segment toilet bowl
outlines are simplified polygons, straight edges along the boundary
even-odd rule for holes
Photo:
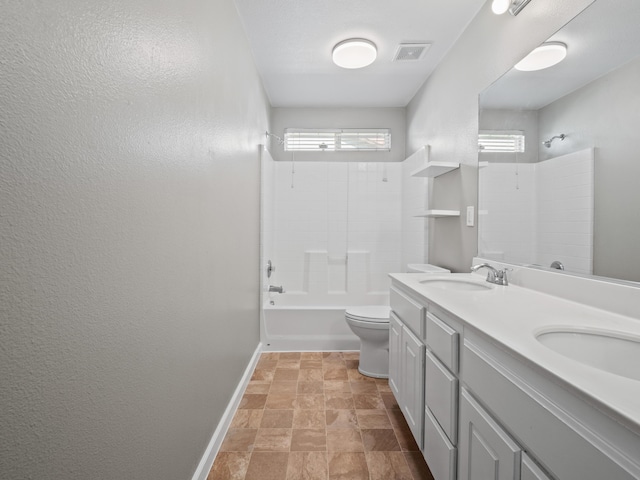
[[[388,378],[389,340],[389,323],[391,307],[377,305],[375,306],[361,306],[348,308],[345,312],[345,319],[350,328],[360,339],[361,347],[360,351],[359,372],[363,375],[378,378]],[[415,273],[441,274],[450,272],[449,270],[429,264],[409,264],[407,268],[408,272]]]
[[[353,333],[359,337],[361,345],[358,371],[363,375],[378,378],[388,378],[389,359],[389,328],[390,306],[365,306],[351,307],[345,311],[345,319]]]

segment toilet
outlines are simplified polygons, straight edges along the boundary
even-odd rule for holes
[[[378,378],[388,378],[389,358],[389,334],[390,306],[374,305],[376,306],[360,306],[348,308],[345,312],[346,321],[353,333],[359,337],[361,345],[358,370],[363,375]]]
[[[353,306],[345,310],[345,319],[351,330],[360,340],[360,357],[358,370],[363,375],[376,378],[388,378],[389,366],[389,326],[391,307],[382,305]],[[447,269],[427,264],[410,264],[407,272],[420,273],[440,274],[451,273]]]

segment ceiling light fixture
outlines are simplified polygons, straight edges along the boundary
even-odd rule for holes
[[[500,15],[508,11],[511,15],[516,16],[531,0],[493,0],[492,5],[492,10],[494,14]]]
[[[337,44],[333,49],[332,54],[333,62],[337,65],[343,68],[352,69],[362,68],[367,66],[374,62],[377,56],[377,49],[374,43],[365,39],[348,39]]]
[[[567,47],[564,43],[558,42],[549,42],[543,44],[535,49],[522,60],[515,65],[514,68],[521,71],[534,71],[548,68],[561,62],[567,56]]]

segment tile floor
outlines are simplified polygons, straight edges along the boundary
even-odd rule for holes
[[[357,371],[359,352],[304,352],[270,353],[262,354],[207,480],[434,480],[391,393],[386,379],[375,379],[363,376]]]

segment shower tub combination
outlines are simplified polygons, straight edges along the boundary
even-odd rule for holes
[[[364,298],[350,298],[346,295],[336,295],[334,300],[331,295],[321,296],[315,300],[313,306],[308,306],[309,301],[308,296],[292,293],[287,293],[275,296],[265,296],[266,301],[263,307],[262,336],[262,341],[265,351],[309,351],[358,350],[360,346],[359,338],[351,331],[345,320],[345,309],[357,305],[389,305],[389,294],[385,292],[367,294]]]

